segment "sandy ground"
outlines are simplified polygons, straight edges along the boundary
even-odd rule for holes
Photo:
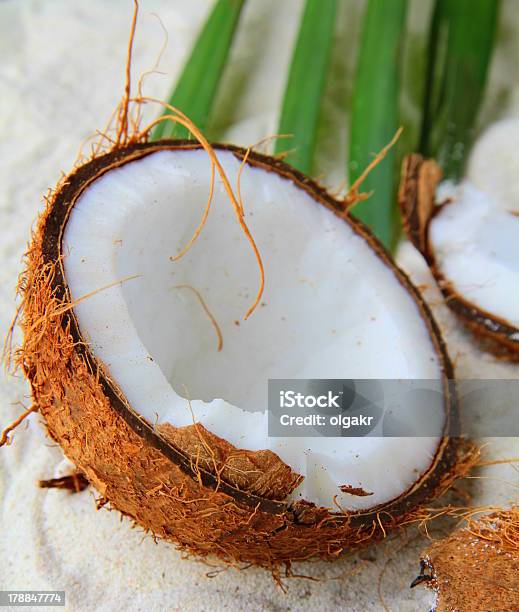
[[[113,511],[96,511],[92,489],[77,495],[37,489],[34,481],[67,472],[68,467],[59,449],[48,441],[35,415],[17,434],[11,447],[0,449],[0,589],[65,589],[69,610],[353,610],[430,610],[434,597],[423,588],[407,588],[417,573],[419,553],[428,540],[411,528],[408,533],[331,564],[307,564],[297,570],[321,580],[291,579],[284,595],[267,573],[251,569],[240,572],[183,559],[171,544],[156,543]],[[43,194],[74,161],[79,144],[105,122],[121,93],[126,43],[130,17],[130,2],[94,0],[8,1],[0,2],[0,157],[0,331],[4,334],[14,313],[14,289],[22,255]],[[247,145],[275,131],[277,113],[301,3],[295,0],[251,2],[246,11],[217,106],[219,121],[212,126],[213,137]],[[135,51],[134,74],[139,74],[153,66],[165,37],[153,12],[159,14],[170,39],[160,65],[166,74],[150,76],[146,84],[147,93],[164,98],[211,3],[200,0],[143,0]],[[444,308],[419,257],[409,245],[404,245],[399,260],[418,283],[428,285],[427,295],[442,326],[460,377],[517,378],[519,369],[499,363],[478,351]],[[343,179],[346,134],[343,108],[350,91],[332,79],[328,88],[320,134],[321,150],[316,166],[329,185],[336,185]],[[501,44],[493,67],[491,88],[483,114],[485,122],[518,109],[519,91],[507,85],[518,51],[511,25],[517,21],[511,1],[507,3],[501,26]],[[506,503],[517,497],[518,473],[508,464],[477,472],[482,478],[468,483],[476,504]],[[352,52],[359,22],[359,2],[343,2],[341,24],[336,35],[339,43],[331,70],[352,74],[354,59]],[[10,422],[29,401],[27,385],[19,378],[1,378],[0,426]],[[502,438],[488,441],[487,452],[497,458],[518,456],[518,440]],[[415,111],[412,88],[402,101],[409,119]],[[420,26],[413,25],[409,44],[419,49]],[[431,533],[436,537],[448,527],[442,522]],[[414,3],[412,24],[419,23]]]

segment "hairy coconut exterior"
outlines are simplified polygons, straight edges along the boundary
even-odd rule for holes
[[[444,206],[449,206],[449,201],[441,206],[435,206],[435,196],[436,188],[441,178],[441,170],[434,160],[427,160],[416,153],[404,159],[399,195],[399,201],[405,230],[410,240],[423,255],[449,307],[474,335],[483,349],[503,359],[514,362],[519,362],[519,328],[513,326],[505,320],[480,308],[463,297],[449,280],[445,278],[436,261],[433,249],[429,239],[429,228],[432,217]]]
[[[435,542],[423,553],[421,563],[421,573],[412,585],[422,583],[437,593],[435,612],[469,611],[475,612],[501,611],[505,612],[519,611],[519,507],[511,510],[493,513],[477,521],[471,521],[467,527],[456,531],[447,538]]]
[[[95,158],[61,181],[41,217],[27,256],[27,268],[19,285],[23,299],[21,321],[25,339],[17,357],[31,384],[34,401],[45,420],[50,435],[111,505],[159,537],[175,542],[181,549],[200,556],[215,555],[228,562],[253,563],[277,572],[279,564],[319,557],[333,559],[342,552],[384,536],[388,530],[422,517],[420,507],[447,489],[458,475],[466,473],[474,463],[473,449],[450,437],[443,438],[429,470],[418,478],[416,484],[397,499],[367,512],[350,513],[332,512],[303,501],[290,504],[282,500],[301,480],[275,453],[240,451],[198,425],[178,429],[169,425],[152,426],[134,411],[102,365],[90,352],[77,325],[64,273],[60,241],[70,212],[80,194],[98,177],[118,166],[161,149],[197,149],[198,145],[184,141],[164,141],[157,143],[132,144]],[[453,373],[441,336],[424,302],[401,270],[397,269],[381,246],[363,225],[346,216],[343,221],[350,224],[394,271],[396,279],[414,296],[429,330],[444,371],[447,420],[446,434],[457,425],[456,401],[447,382]],[[312,181],[276,159],[250,153],[248,163],[287,178],[339,216],[344,216],[339,204]],[[241,161],[246,153],[240,148],[217,146],[232,151]]]

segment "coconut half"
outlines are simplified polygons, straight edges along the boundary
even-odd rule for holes
[[[485,612],[489,610],[519,610],[519,510],[517,506],[507,510],[500,510],[484,516],[477,520],[470,518],[466,527],[458,529],[448,536],[432,543],[421,555],[421,572],[411,586],[422,584],[436,592],[436,600],[433,608],[434,612],[450,612],[454,610],[467,610]]]
[[[198,239],[181,259],[173,258],[186,246],[201,220],[210,187],[211,169],[206,152],[190,141],[163,141],[122,146],[81,166],[58,186],[41,220],[28,256],[28,268],[22,282],[24,343],[21,357],[37,404],[53,437],[110,504],[158,535],[200,555],[217,554],[223,558],[267,566],[318,556],[334,558],[343,550],[383,536],[388,528],[404,523],[424,503],[445,489],[460,470],[460,446],[448,435],[457,419],[455,399],[447,382],[453,371],[438,330],[420,295],[371,234],[318,185],[278,160],[230,146],[214,146],[227,176],[238,176],[242,163],[241,190],[246,220],[264,261],[266,285],[261,304],[247,320],[242,320],[258,288],[258,265],[220,182],[216,185],[211,212]],[[267,382],[269,378],[435,379],[443,381],[444,393],[431,408],[441,433],[435,437],[386,438],[376,435],[364,438],[269,438],[267,430]],[[410,431],[419,430],[418,416],[405,412]]]
[[[412,155],[404,161],[400,194],[400,204],[406,230],[411,240],[424,256],[449,306],[475,335],[485,349],[500,357],[513,361],[519,361],[519,221],[517,203],[506,205],[491,190],[485,191],[468,179],[457,185],[439,184],[441,172],[433,160],[424,160],[420,155]]]

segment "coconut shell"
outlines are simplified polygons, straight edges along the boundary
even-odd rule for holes
[[[432,544],[422,555],[421,574],[413,584],[422,583],[437,593],[437,600],[434,608],[435,612],[469,611],[474,612],[502,611],[507,612],[519,611],[519,508],[487,515],[482,521],[472,522],[468,527],[456,531],[448,537]]]
[[[316,557],[329,559],[383,536],[390,530],[418,518],[422,506],[446,490],[458,476],[467,473],[474,461],[473,447],[445,435],[428,470],[417,478],[416,484],[395,500],[366,512],[349,513],[333,512],[304,501],[289,503],[283,500],[301,479],[271,451],[241,451],[196,424],[186,428],[149,424],[131,407],[102,364],[93,357],[76,321],[62,265],[61,240],[68,215],[79,195],[98,177],[116,167],[161,149],[196,149],[199,145],[186,141],[162,141],[158,143],[136,143],[113,150],[86,163],[61,181],[41,216],[26,258],[26,269],[21,278],[23,344],[18,353],[18,361],[30,382],[34,401],[44,419],[50,435],[99,492],[103,500],[158,537],[175,542],[180,549],[200,556],[215,555],[226,561],[260,565],[277,574],[279,565]],[[452,378],[452,367],[439,331],[426,305],[404,273],[397,268],[383,248],[364,226],[343,213],[341,206],[317,184],[278,160],[251,152],[247,163],[287,178],[339,216],[359,234],[394,271],[395,277],[414,297],[434,343],[445,376],[446,434],[457,425],[457,404],[447,380]],[[218,146],[231,150],[241,161],[247,152],[239,148]]]
[[[473,334],[482,348],[500,358],[514,362],[519,362],[519,329],[500,317],[480,308],[462,296],[455,287],[442,273],[436,261],[433,249],[429,239],[429,227],[432,217],[444,206],[449,206],[449,201],[437,207],[435,201],[436,188],[441,178],[441,170],[434,160],[427,160],[416,153],[407,157],[403,163],[399,195],[399,202],[405,231],[411,241],[424,257],[449,307],[461,321]]]

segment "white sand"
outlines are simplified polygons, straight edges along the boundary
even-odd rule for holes
[[[181,557],[170,544],[156,544],[115,512],[96,511],[91,490],[74,496],[58,491],[37,490],[35,480],[68,472],[60,451],[44,437],[36,416],[16,433],[12,446],[0,450],[0,589],[59,589],[67,591],[67,610],[378,610],[384,608],[376,587],[378,580],[385,605],[394,610],[429,610],[433,597],[423,588],[407,589],[417,572],[419,551],[427,542],[410,529],[407,543],[403,536],[333,564],[307,564],[297,570],[319,578],[340,578],[318,582],[291,580],[288,594],[283,594],[264,571],[225,571],[210,579],[206,575],[212,568]],[[13,294],[22,254],[43,193],[73,161],[79,143],[104,122],[120,95],[129,19],[129,2],[58,0],[48,2],[7,0],[0,4],[0,129],[0,328],[4,333],[14,313]],[[276,116],[301,1],[262,0],[247,8],[232,59],[232,76],[228,76],[219,103],[219,134],[229,140],[246,145],[276,130]],[[150,94],[164,97],[180,66],[210,3],[202,0],[144,0],[133,66],[137,74],[152,66],[162,42],[162,31],[150,12],[159,13],[169,34],[169,45],[161,65],[168,75],[151,77],[146,88]],[[440,321],[461,377],[518,377],[518,367],[497,363],[491,356],[481,354],[445,309],[418,254],[406,244],[399,258],[418,283],[429,283],[427,295]],[[510,91],[505,84],[514,70],[519,44],[510,32],[512,22],[517,22],[515,7],[509,0],[502,20],[503,40],[494,65],[491,93],[483,113],[486,122],[519,108],[519,88]],[[346,130],[337,133],[331,125],[345,124],[341,104],[348,93],[331,83],[325,105],[329,120],[322,125],[323,148],[318,167],[326,168],[328,184],[337,184],[343,177]],[[488,479],[473,481],[474,504],[505,503],[517,496],[518,473],[509,465],[486,468]],[[28,388],[21,379],[4,378],[1,387],[1,426],[11,421],[21,408],[15,402],[28,403]],[[337,36],[342,42],[335,57],[333,70],[347,69],[350,76],[355,54],[346,52],[358,25],[359,13],[357,2]],[[492,457],[518,456],[516,439],[492,440],[488,450]],[[404,101],[411,114],[411,100]],[[257,53],[260,44],[266,52]]]

